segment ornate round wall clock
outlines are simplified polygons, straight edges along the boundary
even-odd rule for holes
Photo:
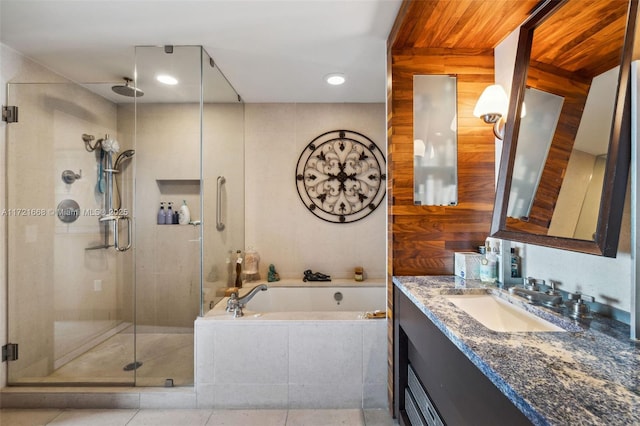
[[[298,194],[308,210],[321,219],[336,223],[349,223],[362,219],[374,211],[381,204],[386,192],[385,175],[386,165],[384,155],[372,140],[360,133],[348,130],[334,130],[320,135],[311,141],[305,148],[299,158],[296,170],[296,178]]]

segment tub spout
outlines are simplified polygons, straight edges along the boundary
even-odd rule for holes
[[[242,310],[247,303],[260,291],[264,291],[268,290],[267,284],[260,284],[249,291],[247,294],[240,298],[238,297],[237,293],[232,293],[227,302],[226,312],[233,312],[234,318],[243,316]]]

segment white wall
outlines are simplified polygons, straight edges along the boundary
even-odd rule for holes
[[[385,201],[367,217],[354,223],[338,224],[325,222],[309,212],[300,199],[296,189],[295,172],[298,159],[305,146],[322,133],[338,129],[358,131],[371,138],[382,151],[386,153],[386,125],[384,104],[247,104],[245,110],[245,137],[246,215],[245,239],[247,247],[253,246],[261,256],[260,275],[265,280],[268,265],[272,263],[282,278],[302,278],[304,270],[309,269],[328,274],[335,278],[352,278],[354,266],[363,266],[368,277],[385,277],[386,251]]]
[[[630,234],[631,233],[629,193],[627,194],[617,258],[614,259],[530,245],[513,244],[519,246],[523,264],[523,276],[531,276],[547,280],[555,280],[561,282],[561,289],[569,292],[580,291],[588,295],[594,296],[598,302],[607,304],[622,310],[630,312],[631,283]],[[502,85],[510,93],[519,30],[516,30],[495,49],[495,76],[496,82]],[[499,152],[496,148],[496,162],[499,162]]]

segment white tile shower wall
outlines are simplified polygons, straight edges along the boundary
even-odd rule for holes
[[[595,297],[598,302],[606,304],[628,312],[630,308],[631,284],[631,275],[630,240],[631,230],[629,192],[627,192],[627,193],[617,258],[608,258],[530,245],[524,245],[521,250],[523,262],[523,275],[536,277],[547,280],[552,279],[562,282],[561,289],[569,292],[579,291]],[[496,82],[501,84],[509,92],[518,38],[518,30],[516,30],[499,45],[495,48],[495,70]]]
[[[269,264],[274,264],[281,278],[301,278],[303,270],[310,269],[328,274],[336,278],[352,278],[354,266],[363,266],[369,277],[385,277],[386,249],[385,200],[375,211],[362,220],[348,224],[327,223],[308,211],[298,196],[295,178],[296,165],[300,155],[307,144],[324,132],[341,129],[358,131],[371,138],[382,151],[386,153],[386,124],[384,104],[247,104],[245,110],[245,153],[246,201],[245,236],[246,246],[253,246],[261,255],[260,274],[264,280]]]
[[[199,318],[196,322],[195,338],[196,390],[199,408],[385,408],[387,403],[386,390],[387,383],[386,358],[386,321],[252,321],[250,325],[245,322]]]

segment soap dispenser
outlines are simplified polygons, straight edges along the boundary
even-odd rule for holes
[[[186,203],[186,200],[183,200],[183,205],[180,207],[179,212],[179,224],[182,225],[187,225],[189,224],[191,219],[190,216],[190,212],[189,208]]]

